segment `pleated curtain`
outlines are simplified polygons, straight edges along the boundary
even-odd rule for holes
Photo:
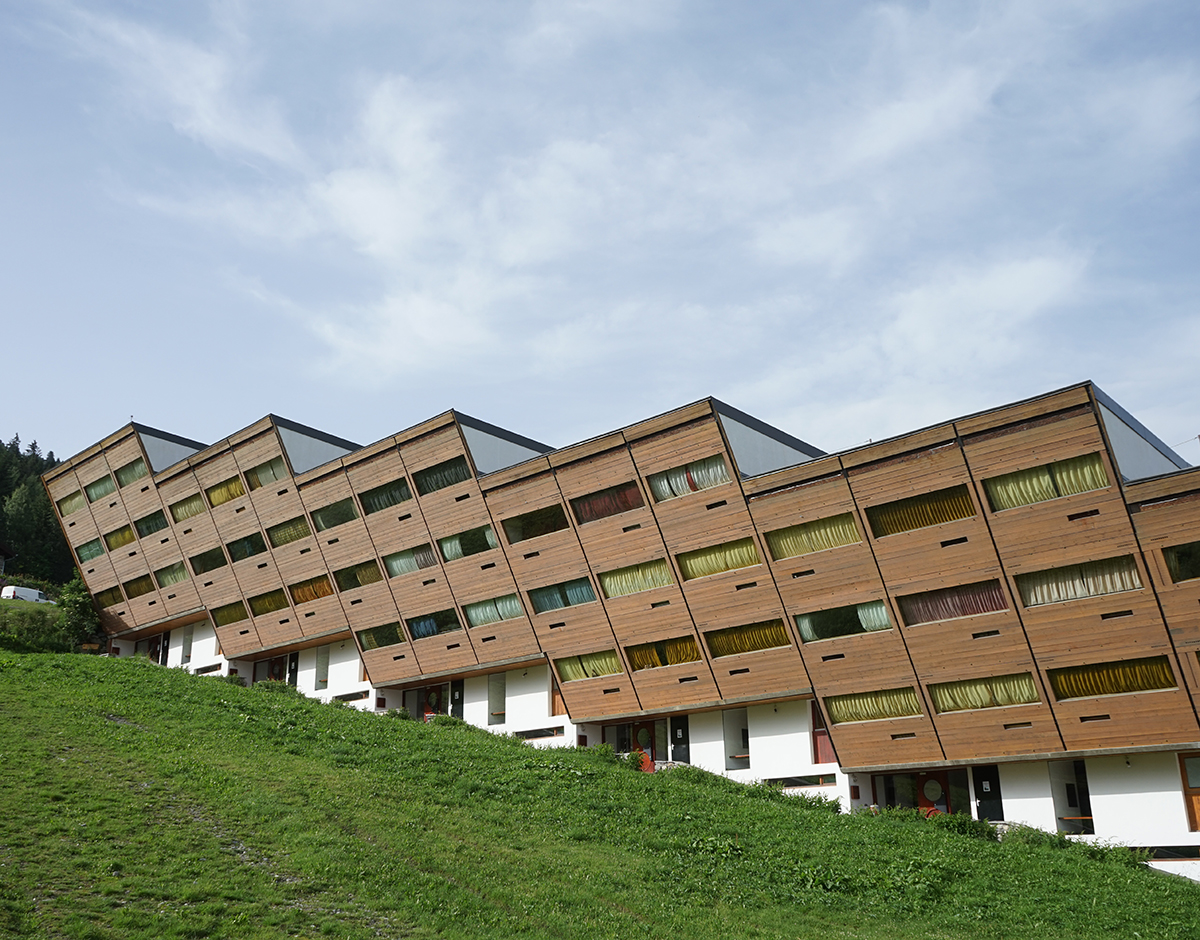
[[[1048,677],[1056,699],[1060,700],[1176,688],[1177,684],[1167,657],[1160,656],[1142,659],[1076,666],[1048,671]]]
[[[94,502],[114,492],[116,488],[111,476],[105,476],[90,484],[86,485],[84,489],[89,502]]]
[[[253,597],[249,598],[249,605],[254,616],[260,616],[286,609],[289,605],[287,597],[282,588]]]
[[[476,627],[503,621],[520,618],[524,615],[518,596],[514,593],[491,599],[464,605],[463,610],[469,626]]]
[[[332,585],[327,575],[322,575],[288,587],[293,601],[297,605],[330,596],[334,593]]]
[[[641,491],[635,480],[624,484],[571,500],[571,505],[577,521],[581,525],[645,506]]]
[[[163,512],[159,510],[139,519],[134,522],[139,537],[144,538],[168,527],[167,521]]]
[[[970,517],[976,514],[966,484],[867,508],[867,516],[874,536],[878,538]]]
[[[388,555],[383,558],[388,577],[394,577],[401,574],[413,573],[420,569],[435,566],[437,561],[431,545],[425,544],[411,549]]]
[[[265,485],[282,480],[287,476],[286,467],[282,456],[277,456],[255,467],[246,472],[246,479],[250,490],[252,491]]]
[[[752,652],[760,650],[791,646],[791,640],[782,621],[776,620],[728,628],[704,633],[704,637],[713,658]]]
[[[677,560],[682,578],[686,581],[715,574],[762,564],[753,538],[745,538],[678,555]]]
[[[561,679],[564,682],[616,674],[622,672],[619,658],[615,650],[605,650],[556,660],[555,665]]]
[[[446,561],[451,561],[500,547],[491,525],[486,525],[438,540],[439,546]]]
[[[776,561],[861,542],[860,536],[852,514],[847,513],[809,522],[766,533],[766,540],[771,557]]]
[[[95,602],[102,608],[110,607],[120,603],[125,600],[123,593],[119,587],[115,586],[98,593],[94,595]]]
[[[126,582],[123,585],[126,596],[131,600],[135,598],[149,593],[155,590],[155,585],[150,575],[146,574]]]
[[[1099,489],[1110,485],[1100,454],[1095,453],[1002,475],[984,481],[984,487],[993,511],[999,511]]]
[[[568,528],[569,524],[565,511],[560,503],[504,520],[502,524],[509,543],[514,544]]]
[[[135,537],[132,529],[127,524],[114,531],[104,535],[104,541],[109,551],[113,551],[129,544],[135,541]]]
[[[206,506],[201,495],[197,493],[173,504],[169,507],[173,519],[177,524],[206,511]]]
[[[406,480],[402,478],[395,481],[362,493],[359,497],[365,514],[372,514],[386,509],[412,498],[410,489]]]
[[[233,562],[241,561],[266,551],[266,545],[260,533],[255,532],[248,536],[228,543],[226,547]]]
[[[910,686],[900,688],[827,697],[824,699],[825,711],[830,724],[889,719],[922,715],[914,688]]]
[[[804,643],[842,636],[892,629],[885,601],[878,600],[796,616],[795,621]]]
[[[86,503],[82,491],[76,491],[59,500],[57,504],[60,516],[66,516],[83,508]]]
[[[205,490],[209,503],[214,508],[244,495],[245,490],[240,477],[232,477]]]
[[[529,596],[535,613],[542,613],[557,609],[595,601],[596,597],[588,579],[584,578],[532,590],[529,590]]]
[[[117,469],[115,472],[119,486],[124,487],[148,475],[148,469],[143,457],[139,457],[129,463]]]
[[[632,670],[634,671],[699,661],[701,657],[698,645],[692,635],[648,643],[626,648],[626,653]]]
[[[365,651],[403,643],[407,641],[402,633],[398,621],[362,631],[357,634],[361,647]]]
[[[932,684],[928,686],[934,708],[939,713],[1037,703],[1040,699],[1032,675],[1027,673]]]
[[[1024,606],[1031,607],[1136,590],[1143,588],[1134,558],[1129,555],[1020,575],[1015,578]]]
[[[359,518],[352,498],[347,498],[312,512],[312,520],[315,530],[320,532]]]
[[[414,482],[420,495],[428,495],[439,490],[470,479],[471,473],[465,457],[459,456],[413,474]]]
[[[248,615],[245,606],[240,600],[229,604],[214,608],[211,612],[213,622],[218,626],[227,626],[248,619]]]
[[[905,623],[910,626],[924,623],[978,615],[1008,609],[1008,603],[1002,586],[998,580],[991,580],[899,597],[897,602]]]
[[[334,575],[339,591],[345,591],[375,583],[383,580],[383,575],[376,561],[372,559],[365,562],[336,571]]]
[[[646,591],[673,584],[670,568],[665,560],[659,559],[599,574],[598,579],[605,598],[613,598]]]
[[[159,588],[165,588],[171,585],[179,583],[187,579],[187,572],[182,562],[178,562],[153,572]]]
[[[95,539],[76,547],[75,551],[78,560],[82,563],[100,556],[104,554],[104,549],[100,539]]]
[[[276,548],[313,535],[305,516],[300,516],[268,528],[266,532],[271,545]]]
[[[731,482],[723,455],[717,455],[689,463],[685,465],[648,476],[647,483],[655,500],[661,502]]]

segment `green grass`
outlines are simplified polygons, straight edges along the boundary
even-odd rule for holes
[[[636,773],[596,752],[544,751],[446,719],[427,725],[322,704],[267,684],[245,689],[132,660],[0,653],[0,936],[103,938],[449,937],[926,938],[1191,938],[1200,936],[1200,886],[1132,864],[1124,851],[1087,854],[1078,847],[990,842],[916,820],[911,816],[840,816],[762,787],[743,787],[690,768],[652,775]]]

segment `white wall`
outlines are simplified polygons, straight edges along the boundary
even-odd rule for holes
[[[725,774],[725,754],[722,711],[713,711],[689,715],[690,758],[692,764],[706,770],[720,774]]]
[[[489,728],[489,711],[488,696],[489,680],[488,676],[475,676],[464,680],[464,698],[463,719],[467,722],[478,727]],[[503,725],[491,726],[490,730],[501,730]]]
[[[1086,759],[1086,768],[1096,839],[1134,845],[1200,845],[1200,833],[1189,832],[1178,759],[1174,752],[1155,752]]]
[[[748,707],[747,713],[750,742],[750,767],[756,779],[790,776],[810,775],[817,772],[813,769],[808,700]]]
[[[1047,762],[1003,763],[998,765],[1005,822],[1026,824],[1049,832],[1057,832],[1057,821]]]

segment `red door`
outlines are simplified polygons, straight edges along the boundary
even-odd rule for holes
[[[643,769],[653,769],[653,761],[659,758],[655,751],[655,724],[652,720],[648,722],[634,723],[631,730],[631,746],[633,750],[640,750],[649,758],[649,762],[643,762]]]

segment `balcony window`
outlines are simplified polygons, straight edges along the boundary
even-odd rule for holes
[[[454,609],[448,609],[405,620],[410,635],[413,640],[425,638],[456,631],[462,629]]]
[[[228,564],[225,554],[221,547],[219,546],[191,557],[189,561],[195,575],[201,575],[209,571],[224,567]]]
[[[115,492],[116,487],[112,478],[109,474],[85,486],[84,489],[89,503],[93,503]]]
[[[715,658],[752,652],[768,649],[790,647],[793,643],[781,619],[704,632],[704,638],[711,655]]]
[[[243,538],[227,543],[226,548],[230,558],[235,563],[267,551],[266,544],[261,533],[255,532]]]
[[[560,503],[504,520],[502,524],[509,543],[514,544],[544,535],[570,528],[564,508]]]
[[[1026,574],[1017,575],[1015,579],[1023,604],[1027,607],[1037,606],[1142,589],[1143,585],[1133,556],[1128,555]]]
[[[411,499],[412,495],[406,479],[400,479],[366,491],[358,495],[365,515],[382,511]]]
[[[645,505],[641,490],[636,481],[630,481],[623,484],[570,500],[570,504],[578,524],[582,525],[640,508]]]
[[[81,564],[104,554],[104,549],[100,539],[94,539],[75,548],[75,554]]]
[[[508,594],[499,597],[474,603],[463,605],[463,612],[470,627],[477,627],[508,620],[518,619],[524,617],[524,612],[517,594]]]
[[[543,613],[554,610],[596,601],[596,597],[587,577],[528,591],[528,595],[535,613]]]
[[[598,574],[598,580],[605,598],[612,598],[642,592],[669,585],[674,583],[668,563],[664,560],[659,559]]]
[[[56,504],[60,515],[64,517],[81,509],[86,505],[82,491],[76,491],[58,500]]]
[[[249,490],[253,491],[264,486],[284,479],[289,476],[282,455],[277,455],[270,460],[256,466],[245,472],[246,482]]]
[[[615,649],[567,657],[555,660],[555,668],[562,683],[622,673],[621,665]]]
[[[123,583],[123,587],[127,598],[132,600],[137,597],[145,595],[154,591],[155,587],[154,582],[148,573]]]
[[[711,457],[689,463],[682,466],[648,476],[647,483],[656,502],[661,502],[676,498],[731,482],[723,456],[719,454]]]
[[[309,537],[312,533],[305,517],[300,516],[267,528],[266,533],[272,547],[278,548],[290,543]]]
[[[121,548],[134,542],[135,538],[132,528],[128,525],[124,525],[110,533],[104,534],[104,540],[107,547],[110,552]]]
[[[134,482],[147,476],[149,471],[143,458],[139,456],[134,460],[117,469],[115,474],[120,487],[124,487],[129,485]]]
[[[168,523],[164,514],[161,510],[158,510],[142,518],[135,520],[134,525],[140,538],[145,538],[155,533],[168,528]]]
[[[154,576],[160,589],[187,580],[188,576],[183,562],[178,562],[159,569],[154,572]]]
[[[437,491],[471,479],[471,472],[465,456],[459,456],[412,474],[419,495],[426,496]]]
[[[206,511],[206,507],[203,499],[200,494],[196,493],[169,506],[169,510],[173,519],[177,523],[181,523],[185,520]]]
[[[412,573],[424,568],[437,567],[437,558],[430,544],[427,543],[416,547],[384,556],[383,561],[389,578],[404,574]]]
[[[242,601],[238,601],[214,608],[211,612],[213,621],[216,626],[227,626],[248,619],[246,608]]]
[[[353,498],[348,497],[315,511],[311,513],[314,528],[318,533],[357,519],[358,515]]]
[[[406,643],[407,641],[401,630],[401,625],[398,621],[360,631],[356,634],[361,647],[365,651]]]
[[[795,622],[804,643],[851,635],[888,630],[892,627],[885,602],[880,600],[839,607],[796,616]]]
[[[797,525],[766,533],[765,538],[772,559],[777,561],[862,542],[852,514],[846,513]]]
[[[1200,542],[1192,542],[1185,544],[1163,548],[1163,554],[1172,582],[1177,583],[1200,578]]]
[[[1109,481],[1100,454],[1094,453],[985,479],[983,483],[992,511],[996,512],[1108,487]]]
[[[287,609],[289,605],[287,596],[283,589],[276,589],[247,599],[253,616],[261,616]]]
[[[497,548],[498,542],[490,525],[484,525],[437,541],[444,559],[448,562]]]
[[[686,581],[761,564],[761,560],[753,538],[745,538],[681,554],[676,557],[682,579]]]
[[[339,591],[346,591],[378,582],[383,580],[383,575],[376,560],[371,560],[335,571],[334,576]]]
[[[246,494],[241,478],[236,476],[207,488],[205,494],[210,505],[214,508]]]
[[[119,587],[113,586],[94,595],[94,599],[97,605],[102,608],[106,608],[117,605],[124,601],[124,596]]]
[[[1047,675],[1056,700],[1062,700],[1178,688],[1167,656],[1159,656],[1132,660],[1094,664],[1048,670]]]
[[[1008,675],[931,684],[928,688],[935,712],[941,713],[1038,703],[1040,699],[1032,675],[1028,673]]]
[[[639,671],[673,665],[699,661],[701,657],[699,647],[694,637],[689,635],[655,642],[641,644],[625,648],[626,655],[632,671]]]
[[[825,697],[824,710],[831,724],[881,720],[914,716],[920,716],[922,712],[914,688],[909,687]]]
[[[974,516],[976,511],[966,485],[962,484],[954,487],[910,497],[881,505],[867,508],[866,513],[874,538],[880,538]]]
[[[991,580],[898,597],[897,602],[905,623],[909,626],[924,623],[979,615],[1008,609],[1008,602],[1000,582],[996,580]]]
[[[321,575],[287,587],[294,604],[298,605],[333,595],[334,591],[329,579],[328,575]]]

